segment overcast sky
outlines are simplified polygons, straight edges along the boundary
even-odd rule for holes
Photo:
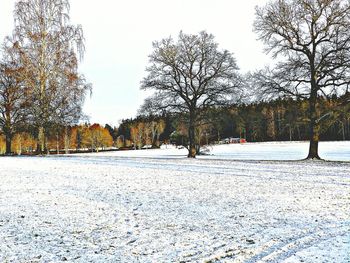
[[[185,33],[197,33],[203,29],[215,36],[220,48],[227,49],[233,53],[242,72],[257,69],[268,63],[268,58],[263,52],[263,44],[256,40],[257,36],[252,31],[256,5],[263,5],[267,0],[246,0],[242,1],[224,0],[118,0],[101,0],[97,1],[77,0],[70,0],[71,8],[70,14],[72,23],[82,25],[86,41],[86,53],[79,69],[93,85],[93,92],[92,97],[87,99],[84,108],[85,113],[90,116],[90,122],[107,123],[117,126],[121,119],[135,117],[137,112],[145,97],[145,92],[139,90],[140,82],[145,75],[148,57],[152,50],[152,41],[161,39],[171,35],[176,37],[181,29]],[[0,40],[13,31],[13,18],[14,0],[0,0]]]

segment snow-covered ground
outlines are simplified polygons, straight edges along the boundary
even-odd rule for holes
[[[229,159],[245,159],[256,154],[250,159],[295,159],[304,158],[306,144],[270,144],[225,145],[213,147],[211,155],[192,160],[182,157],[187,153],[183,150],[169,149],[135,151],[42,158],[36,157],[0,158],[0,262],[213,262],[316,262],[350,263],[350,162],[295,161],[234,161]],[[329,159],[349,159],[348,143],[320,145],[321,157]],[[230,151],[234,149],[242,151],[241,155]],[[338,148],[342,153],[334,154]]]
[[[309,142],[266,142],[264,143],[229,144],[218,145],[205,147],[207,155],[197,157],[203,159],[217,159],[240,160],[300,160],[306,158],[308,152]],[[182,158],[186,156],[188,152],[185,148],[179,149],[171,145],[163,145],[159,150],[137,150],[113,152],[98,153],[97,156],[104,156],[137,157],[168,158]],[[320,157],[326,160],[339,161],[350,161],[350,141],[336,141],[334,142],[320,142],[319,147],[319,153]]]
[[[211,154],[220,158],[243,160],[298,160],[306,158],[309,147],[309,142],[267,142],[265,143],[254,143],[240,144],[222,145],[210,147],[211,151]],[[320,157],[326,160],[341,161],[350,161],[350,142],[336,141],[338,142],[320,142],[319,147],[319,153]]]

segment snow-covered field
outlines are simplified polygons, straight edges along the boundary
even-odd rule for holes
[[[295,161],[255,161],[259,159],[298,159],[306,157],[307,147],[306,143],[269,143],[267,144],[225,145],[213,147],[210,155],[191,160],[184,158],[185,150],[174,149],[116,152],[97,154],[39,158],[35,157],[0,158],[0,262],[214,262],[350,262],[350,162]],[[349,143],[325,143],[320,145],[321,158],[329,159],[350,160]]]
[[[228,144],[227,144],[204,147],[208,155],[204,156],[198,156],[198,158],[205,159],[216,159],[239,160],[300,160],[306,158],[308,152],[309,142],[267,142],[265,143]],[[109,156],[132,157],[172,158],[182,158],[188,154],[187,150],[183,148],[179,149],[171,145],[163,145],[161,149],[155,150],[128,151],[110,152],[98,153],[98,156]],[[320,142],[319,147],[319,153],[320,157],[326,160],[339,161],[350,161],[350,141],[338,141],[336,142]]]

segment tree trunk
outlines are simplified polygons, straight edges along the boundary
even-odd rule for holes
[[[45,132],[44,127],[39,127],[38,136],[38,143],[37,150],[39,154],[44,154],[45,152]]]
[[[12,151],[11,152],[12,140],[12,136],[8,134],[6,136],[6,150],[5,154],[7,155],[11,155]]]
[[[189,135],[189,145],[188,152],[189,150],[188,157],[189,158],[194,158],[196,157],[195,132],[195,115],[192,113],[190,113],[189,124],[189,131],[188,129]]]
[[[22,153],[22,137],[23,136],[19,135],[19,146],[18,153],[16,154],[21,155]]]
[[[301,138],[301,135],[299,125],[297,125],[298,141],[299,140],[300,142]]]
[[[161,134],[157,133],[156,138],[156,146],[159,147],[160,147],[160,140],[159,142],[160,135]]]
[[[307,158],[308,159],[321,159],[318,154],[318,147],[320,127],[319,120],[317,115],[317,111],[316,107],[317,103],[317,99],[318,85],[316,80],[317,76],[317,73],[315,67],[315,55],[314,53],[310,59],[310,69],[311,77],[310,75],[311,83],[311,89],[309,101],[309,107],[310,129],[310,135],[309,133],[310,139],[309,152]]]
[[[69,128],[65,127],[65,132],[64,136],[65,144],[65,154],[69,154],[69,145],[70,145],[68,133],[68,129]]]
[[[289,126],[289,140],[292,141],[292,128],[290,123]]]
[[[320,125],[317,116],[316,106],[317,102],[317,92],[315,88],[312,88],[311,96],[310,97],[309,102],[309,106],[310,126],[310,139],[309,152],[307,158],[308,159],[321,159],[318,154],[319,133],[320,129]]]
[[[12,143],[13,131],[11,123],[11,116],[10,111],[6,106],[6,111],[5,116],[6,114],[5,126],[3,127],[3,131],[5,135],[6,147],[5,154],[7,155],[11,155],[12,151],[11,150]]]
[[[57,155],[59,155],[59,135],[57,131],[56,136],[56,147]]]
[[[309,153],[307,157],[307,159],[321,159],[318,154],[318,142],[319,144],[318,136],[313,136],[311,140],[310,139]]]
[[[342,138],[344,142],[346,138],[345,137],[345,126],[343,121],[341,121],[342,129]]]

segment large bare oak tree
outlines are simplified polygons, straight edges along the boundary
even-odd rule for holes
[[[150,60],[147,69],[148,74],[142,82],[142,89],[150,89],[155,91],[154,96],[146,100],[146,105],[150,105],[169,110],[183,113],[187,116],[188,122],[189,152],[188,157],[196,157],[196,149],[195,128],[199,123],[199,119],[203,112],[209,108],[218,105],[224,104],[233,98],[237,98],[240,93],[241,79],[238,73],[238,68],[235,60],[230,52],[226,50],[219,50],[218,45],[214,40],[214,36],[205,32],[201,32],[196,35],[180,33],[177,41],[170,37],[153,43],[153,53],[149,56]]]
[[[350,2],[346,0],[277,0],[269,3],[265,6],[256,9],[256,19],[254,27],[260,38],[266,45],[266,51],[271,53],[279,62],[275,68],[263,70],[255,74],[256,82],[264,95],[278,95],[295,97],[308,100],[309,104],[310,142],[308,159],[319,159],[318,148],[320,125],[324,116],[319,116],[317,112],[317,104],[320,97],[328,98],[333,95],[341,95],[349,92],[350,76]]]

